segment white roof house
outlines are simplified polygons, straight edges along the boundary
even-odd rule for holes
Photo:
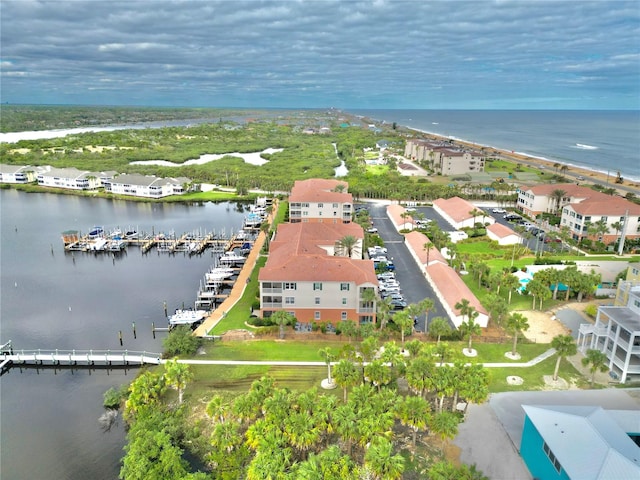
[[[36,181],[36,172],[34,167],[32,166],[14,165],[0,164],[0,183],[30,183]]]
[[[539,406],[523,405],[526,416],[521,446],[521,454],[533,476],[540,477],[543,466],[540,460],[540,450],[544,450],[546,456],[557,471],[566,473],[561,477],[578,480],[631,479],[640,479],[640,449],[628,434],[640,434],[640,411],[625,411],[619,413],[629,422],[623,430],[616,418],[618,411],[607,411],[598,406]],[[527,419],[531,422],[536,432],[527,427]],[[539,441],[538,435],[544,442]]]
[[[184,184],[189,182],[189,179],[183,178],[164,178],[151,175],[129,174],[123,174],[104,182],[105,190],[115,194],[135,196],[149,198],[159,198],[171,195],[181,194],[185,192],[184,188]]]
[[[97,173],[79,170],[75,168],[61,168],[47,167],[37,174],[37,180],[39,185],[49,187],[61,188],[79,190],[95,190],[103,184]]]

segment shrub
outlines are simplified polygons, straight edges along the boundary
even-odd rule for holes
[[[591,318],[595,318],[597,314],[597,305],[593,304],[590,304],[585,307],[584,312],[585,314]]]
[[[186,325],[182,325],[177,327],[170,331],[168,336],[163,341],[164,352],[163,356],[166,358],[183,355],[187,356],[195,354],[202,343],[202,339],[193,335],[190,327]]]
[[[123,385],[118,389],[112,387],[107,390],[103,395],[103,406],[108,409],[118,409],[122,402],[126,399],[128,391],[128,385]]]

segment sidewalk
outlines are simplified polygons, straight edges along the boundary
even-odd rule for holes
[[[261,231],[258,236],[236,281],[233,286],[230,294],[203,322],[194,332],[194,336],[206,336],[217,325],[242,297],[255,267],[261,251],[266,240],[266,234]],[[267,220],[271,225],[278,208],[278,202],[274,200],[272,211]]]

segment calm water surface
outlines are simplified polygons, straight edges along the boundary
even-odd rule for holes
[[[28,194],[11,190],[0,190],[1,233],[0,252],[1,285],[0,296],[0,343],[12,339],[15,349],[121,349],[161,352],[162,333],[153,339],[150,325],[164,326],[163,301],[170,309],[193,304],[199,283],[212,261],[209,251],[197,257],[151,253],[143,256],[135,246],[120,256],[64,253],[59,233],[70,228],[86,232],[94,225],[103,225],[105,229],[135,227],[146,231],[183,233],[198,230],[231,232],[241,227],[243,215],[235,204],[206,204],[197,206],[149,204],[45,194]],[[103,412],[102,401],[105,390],[131,381],[139,370],[38,370],[14,368],[0,379],[0,430],[1,440],[0,479],[117,479],[125,439],[122,421],[108,432],[103,431],[97,419]],[[137,339],[132,336],[132,321],[136,323]],[[120,347],[118,333],[122,330],[124,346]]]

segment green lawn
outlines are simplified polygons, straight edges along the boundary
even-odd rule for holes
[[[301,341],[294,337],[295,333],[291,333],[283,340],[261,340],[216,342],[212,344],[206,344],[206,355],[197,357],[200,359],[223,360],[227,359],[261,361],[259,360],[286,361],[323,361],[318,352],[321,348],[330,347],[337,353],[346,342],[335,342],[335,336],[328,336],[328,341]]]
[[[267,257],[259,257],[256,266],[253,271],[250,278],[250,282],[247,286],[241,299],[236,304],[227,314],[209,333],[213,335],[219,335],[229,330],[240,329],[247,329],[245,323],[249,318],[251,314],[251,308],[253,303],[256,299],[259,291],[258,278],[259,269],[266,263]]]
[[[523,391],[540,390],[545,387],[543,375],[553,375],[557,358],[555,355],[532,367],[522,368],[489,368],[490,382],[489,389],[491,393],[510,391]],[[588,387],[588,381],[584,379],[578,371],[566,360],[562,360],[560,365],[559,376],[569,382],[575,381],[579,387],[584,388]],[[507,381],[508,376],[520,376],[524,381],[522,385],[510,385]]]

